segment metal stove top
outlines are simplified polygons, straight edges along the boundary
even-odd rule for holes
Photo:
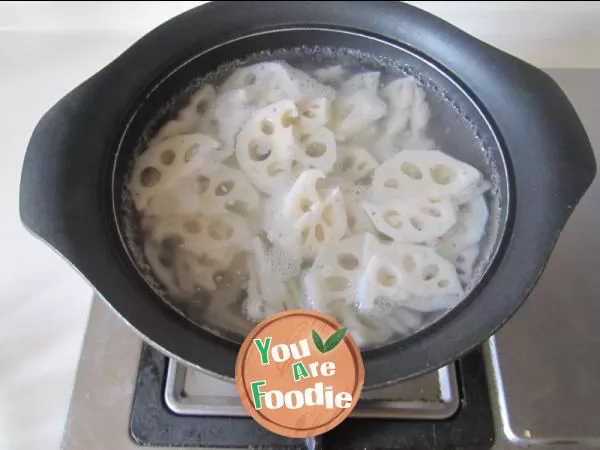
[[[596,179],[559,240],[548,267],[528,301],[500,333],[484,345],[488,384],[495,426],[494,450],[529,448],[567,450],[600,447],[600,330],[600,281],[597,274],[600,263],[600,237],[596,234],[600,227],[600,180]],[[141,449],[130,437],[129,423],[142,346],[142,340],[115,316],[102,301],[95,301],[91,313],[62,446],[64,450],[92,450],[97,449],[128,450]],[[451,365],[437,372],[393,387],[365,393],[354,417],[439,420],[452,416],[460,406],[455,367]],[[170,361],[162,399],[169,410],[182,416],[219,415],[231,417],[243,414],[233,385],[206,376]],[[548,70],[570,97],[586,125],[600,161],[600,70]],[[151,447],[159,450],[173,447]]]
[[[351,417],[374,418],[409,419],[448,419],[459,409],[459,395],[455,367],[451,365],[430,374],[393,386],[375,390],[364,391]],[[204,416],[247,416],[234,384],[208,376],[170,359],[167,373],[165,391],[165,402],[170,410],[181,415]]]

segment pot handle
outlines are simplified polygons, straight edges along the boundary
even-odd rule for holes
[[[93,86],[98,74],[83,83],[68,94],[46,112],[34,129],[26,151],[21,174],[19,198],[19,210],[21,221],[28,230],[58,251],[69,260],[75,255],[76,242],[70,238],[69,223],[73,223],[73,217],[87,213],[80,206],[85,203],[94,203],[89,193],[96,191],[81,183],[82,173],[91,173],[87,170],[85,136],[92,125],[84,116],[91,109]],[[98,178],[89,177],[86,183],[98,183]]]
[[[513,95],[514,101],[521,100],[511,109],[513,122],[522,121],[522,125],[517,134],[526,135],[523,141],[528,143],[527,147],[515,148],[511,153],[514,167],[519,165],[522,181],[525,175],[537,170],[539,173],[534,178],[540,178],[536,184],[529,187],[534,190],[547,190],[561,208],[562,212],[560,220],[564,223],[574,208],[591,184],[596,174],[596,163],[594,152],[584,126],[573,105],[562,89],[551,76],[539,69],[521,62],[521,81],[519,86],[511,86],[517,91]]]

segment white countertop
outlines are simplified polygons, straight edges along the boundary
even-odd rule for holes
[[[101,68],[146,32],[167,19],[201,2],[146,2],[143,8],[130,2],[93,2],[68,5],[64,2],[0,2],[0,132],[3,158],[0,167],[0,202],[4,212],[0,217],[3,250],[0,257],[0,407],[0,450],[58,449],[91,296],[91,288],[59,257],[25,231],[18,220],[18,184],[24,151],[33,128],[43,113],[72,88]],[[600,2],[472,2],[468,5],[458,2],[410,2],[436,13],[482,39],[542,67],[600,67]]]

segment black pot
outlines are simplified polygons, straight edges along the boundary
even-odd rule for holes
[[[180,15],[145,36],[112,63],[71,92],[46,113],[33,133],[25,158],[21,182],[20,213],[25,226],[64,256],[120,315],[156,347],[206,372],[233,379],[238,346],[204,331],[166,305],[141,277],[123,243],[119,215],[121,186],[136,141],[145,125],[160,106],[197,76],[213,70],[222,63],[260,50],[309,45],[354,48],[389,58],[411,58],[412,63],[458,99],[482,133],[489,157],[499,175],[498,233],[491,245],[493,260],[477,286],[462,303],[431,326],[400,342],[364,353],[367,388],[429,372],[457,358],[492,335],[514,313],[528,295],[545,266],[560,231],[597,171],[592,150],[581,122],[563,92],[545,73],[477,40],[437,18],[405,4],[380,2],[215,2]]]

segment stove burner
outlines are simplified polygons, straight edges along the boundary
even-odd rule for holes
[[[430,374],[388,387],[362,392],[360,401],[352,413],[351,417],[370,418],[418,419],[445,419],[450,417],[459,409],[459,395],[455,367],[451,365]],[[240,401],[234,384],[207,375],[189,368],[171,359],[168,364],[165,393],[166,406],[175,413],[182,415],[211,416],[248,416]]]
[[[482,351],[478,349],[457,362],[435,373],[383,389],[366,392],[351,417],[332,431],[311,440],[284,438],[262,428],[244,413],[233,385],[207,376],[171,361],[154,349],[144,345],[141,358],[131,415],[130,432],[137,445],[154,446],[243,448],[254,447],[278,449],[342,449],[346,450],[380,448],[431,450],[453,448],[490,449],[494,440],[493,421],[486,381]]]

